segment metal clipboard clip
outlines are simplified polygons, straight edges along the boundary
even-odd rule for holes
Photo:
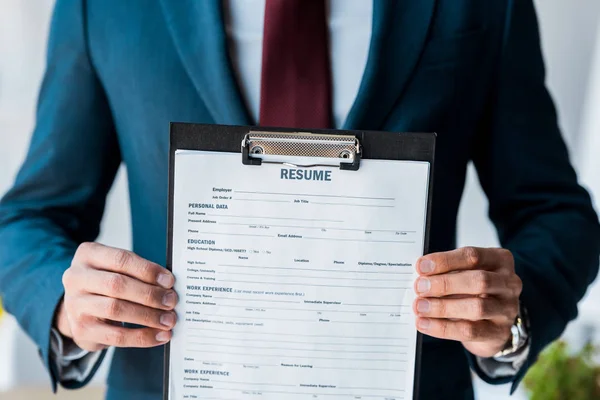
[[[360,141],[354,136],[344,135],[321,134],[302,132],[282,132],[250,131],[244,138],[241,145],[242,155],[242,161],[244,165],[259,165],[263,163],[282,164],[300,168],[331,166],[338,167],[342,170],[358,171],[360,165],[361,153]],[[298,163],[298,159],[309,159],[310,163]]]

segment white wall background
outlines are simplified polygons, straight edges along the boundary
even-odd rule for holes
[[[541,25],[544,50],[548,68],[548,83],[558,106],[561,126],[583,183],[595,193],[597,206],[600,205],[600,159],[595,155],[600,149],[600,2],[596,0],[536,0]],[[8,189],[25,153],[34,123],[34,110],[37,93],[44,66],[45,44],[50,14],[54,0],[0,0],[0,193]],[[47,385],[47,379],[32,344],[17,327],[16,322],[10,317],[5,317],[0,323],[0,391],[17,386]],[[459,241],[461,245],[497,246],[495,234],[486,217],[487,202],[471,169],[459,218]],[[100,241],[111,245],[128,248],[131,244],[126,178],[122,169],[109,198]],[[581,316],[568,330],[567,336],[577,343],[588,324],[600,328],[600,287],[597,283],[580,306]],[[478,382],[477,390],[481,399],[506,399],[508,392],[506,387],[490,388]],[[100,384],[104,378],[102,372],[95,383]]]

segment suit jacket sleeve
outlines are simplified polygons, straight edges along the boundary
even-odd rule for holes
[[[0,202],[0,294],[7,310],[15,316],[22,327],[38,346],[42,358],[51,375],[53,388],[56,389],[56,371],[50,360],[50,334],[55,310],[63,295],[62,274],[69,267],[76,248],[81,242],[94,240],[98,233],[106,197],[120,163],[120,154],[108,104],[88,54],[85,31],[84,10],[79,0],[58,0],[53,14],[48,45],[47,67],[38,100],[37,123],[27,156],[12,188]],[[61,382],[69,387],[82,386],[88,381],[76,383]]]
[[[489,214],[497,229],[501,244],[514,253],[517,272],[524,284],[521,300],[529,312],[531,327],[531,347],[528,359],[516,376],[503,379],[491,379],[481,372],[471,356],[472,366],[483,379],[491,383],[513,382],[513,390],[544,347],[560,336],[569,321],[577,317],[577,304],[597,274],[600,248],[600,228],[588,194],[578,183],[558,127],[554,105],[545,85],[545,74],[539,39],[538,25],[532,0],[515,0],[509,15],[496,86],[482,131],[484,133],[474,148],[473,157],[482,186],[489,200]]]

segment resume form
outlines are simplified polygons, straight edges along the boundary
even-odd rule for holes
[[[413,398],[417,336],[412,306],[414,299],[415,261],[423,254],[430,167],[428,162],[406,161],[362,160],[359,171],[348,171],[333,167],[300,168],[283,164],[242,165],[239,154],[201,151],[179,150],[175,152],[173,192],[172,268],[180,301],[176,309],[178,319],[170,346],[168,365],[168,395],[171,400],[190,399],[219,399],[224,400],[367,399],[396,400]]]

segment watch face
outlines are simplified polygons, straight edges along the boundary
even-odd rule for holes
[[[501,351],[493,357],[506,361],[508,359],[514,363],[513,359],[515,356],[522,360],[518,362],[521,365],[525,360],[528,353],[527,346],[529,341],[527,313],[525,309],[521,304],[519,314],[511,328],[511,340],[507,343],[506,348]],[[525,349],[525,352],[520,350]]]
[[[520,334],[518,326],[518,322],[511,327],[512,339],[512,349],[510,350],[514,351],[518,348],[520,340]]]
[[[516,321],[511,327],[511,339],[503,350],[498,353],[499,356],[507,356],[512,354],[518,351],[527,341],[527,335],[524,330],[524,325],[521,317],[517,317]]]

